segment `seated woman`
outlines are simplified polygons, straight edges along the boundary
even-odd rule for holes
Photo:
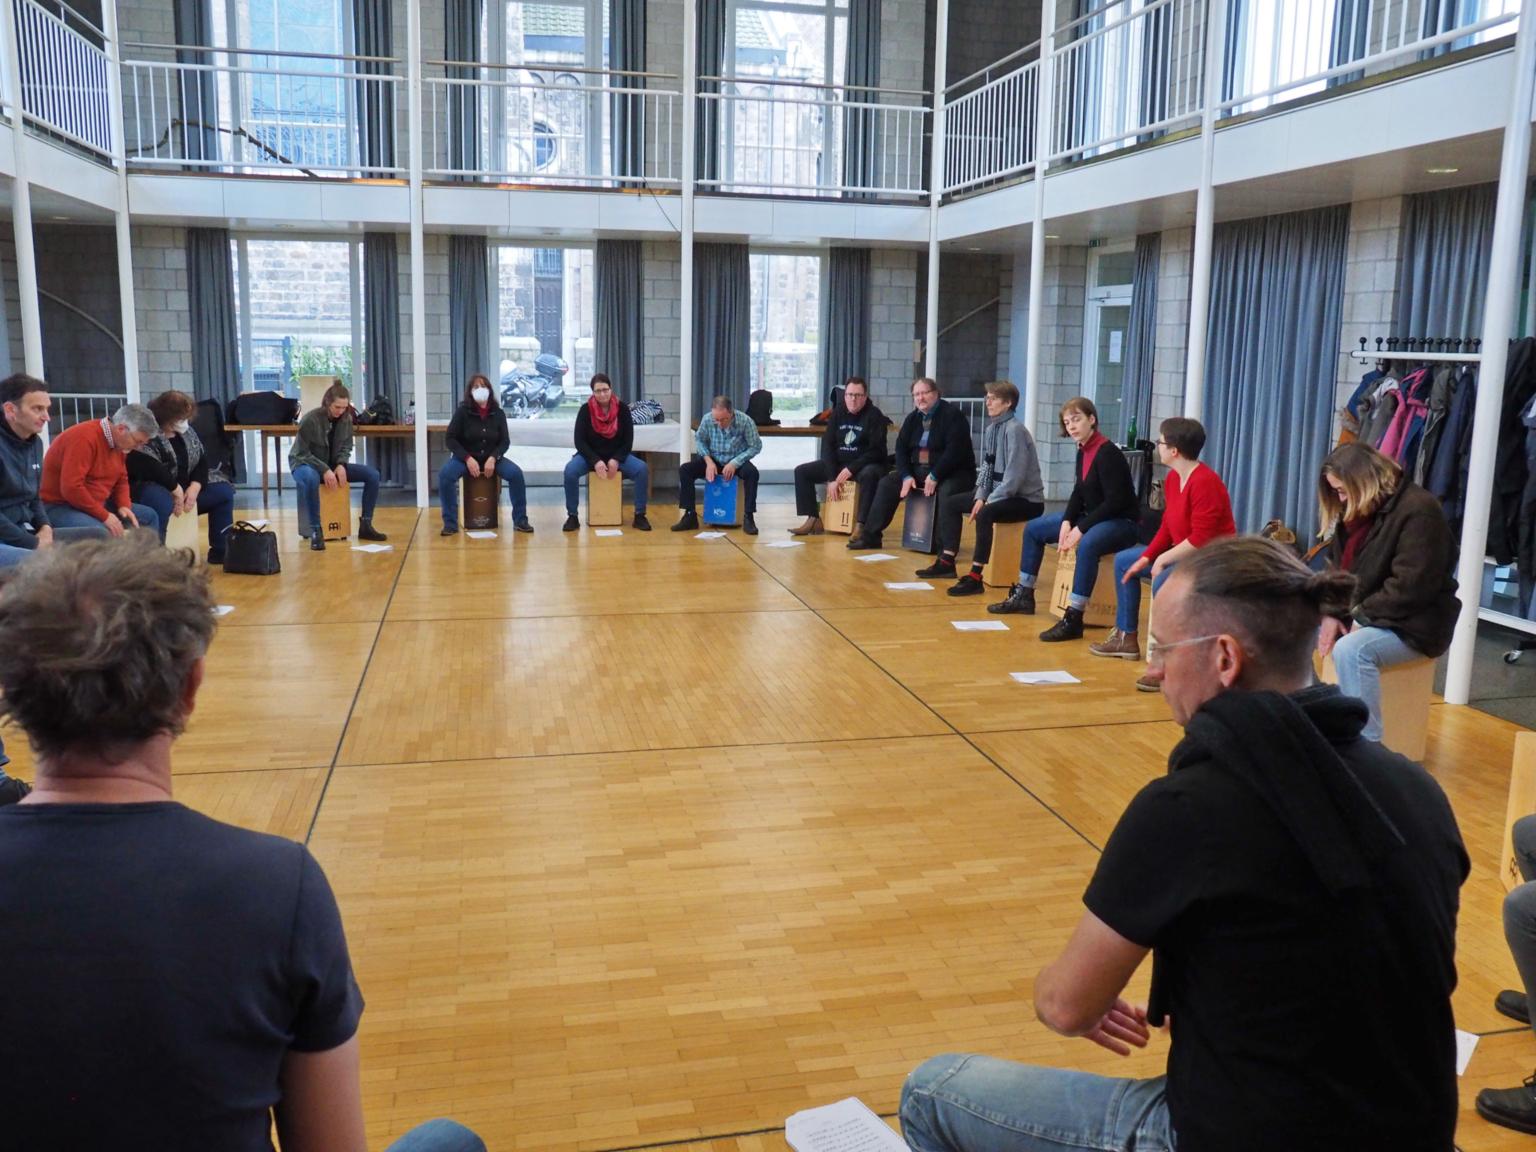
[[[527,517],[526,485],[522,469],[505,455],[510,447],[507,417],[496,401],[488,376],[476,374],[469,378],[463,399],[449,422],[444,442],[451,455],[439,471],[438,483],[443,519],[442,536],[452,536],[458,532],[458,486],[463,477],[497,476],[506,482],[513,509],[513,526],[517,532],[532,533],[534,529]]]
[[[1082,638],[1084,612],[1093,591],[1100,559],[1136,543],[1138,504],[1130,470],[1122,451],[1098,430],[1097,407],[1086,397],[1073,397],[1060,410],[1061,428],[1078,446],[1074,473],[1076,481],[1064,513],[1033,518],[1025,531],[1019,579],[1003,602],[988,606],[989,613],[1035,613],[1034,589],[1046,544],[1054,543],[1062,553],[1078,550],[1069,606],[1061,620],[1040,635],[1042,641],[1055,642]]]
[[[976,524],[976,536],[971,570],[948,590],[951,597],[983,593],[982,573],[990,557],[995,524],[1031,520],[1044,513],[1043,485],[1036,448],[1031,434],[1014,413],[1019,400],[1018,388],[1006,380],[985,384],[985,404],[988,420],[983,432],[982,460],[974,492],[953,492],[938,509],[939,556],[933,565],[916,573],[923,577],[953,576],[965,516]]]
[[[591,399],[578,411],[574,433],[575,454],[564,468],[564,488],[567,517],[562,530],[569,532],[581,527],[578,516],[580,479],[592,471],[604,478],[620,474],[633,483],[635,494],[635,511],[633,527],[641,531],[652,530],[646,515],[648,501],[649,477],[647,463],[633,453],[634,426],[628,406],[615,395],[610,378],[600,371],[591,377]]]
[[[362,482],[364,488],[358,538],[367,541],[383,541],[388,538],[371,524],[381,481],[378,471],[370,466],[351,462],[354,439],[349,390],[338,381],[326,389],[320,406],[304,415],[298,426],[289,461],[296,488],[308,514],[311,527],[311,550],[325,550],[324,534],[319,507],[319,487],[322,482],[329,488]]]
[[[1325,618],[1319,633],[1318,651],[1332,656],[1341,692],[1362,699],[1371,714],[1362,736],[1379,741],[1383,733],[1380,669],[1425,658],[1436,658],[1448,649],[1460,608],[1451,571],[1454,541],[1439,502],[1424,489],[1406,479],[1396,461],[1357,441],[1336,448],[1323,462],[1318,485],[1321,533],[1330,539],[1329,563],[1355,575],[1357,583],[1350,619]]]
[[[147,405],[159,424],[159,434],[127,455],[126,462],[133,501],[152,507],[159,516],[159,532],[163,544],[172,516],[208,514],[208,520],[209,564],[223,564],[229,526],[233,523],[235,487],[223,479],[210,479],[208,460],[198,435],[188,424],[197,407],[191,395],[171,389],[155,397]]]

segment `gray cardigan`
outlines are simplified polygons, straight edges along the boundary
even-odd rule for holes
[[[1009,411],[987,423],[983,433],[982,457],[974,499],[990,503],[1011,497],[1018,497],[1036,503],[1044,503],[1044,488],[1036,447],[1030,432],[1016,417],[1013,411]]]

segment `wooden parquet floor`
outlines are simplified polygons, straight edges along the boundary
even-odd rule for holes
[[[1160,1044],[1128,1061],[1053,1034],[1032,1018],[1032,977],[1059,950],[1080,913],[1080,894],[1119,812],[1179,739],[1160,698],[1132,690],[1142,665],[1091,658],[1082,644],[1044,645],[1035,637],[1050,619],[1007,617],[1008,632],[959,633],[952,621],[983,618],[996,593],[964,600],[884,588],[926,562],[893,546],[894,561],[857,563],[836,536],[778,549],[791,509],[765,508],[762,536],[705,541],[667,532],[668,509],[656,506],[657,532],[611,538],[559,532],[560,509],[535,508],[536,535],[439,539],[435,513],[381,509],[392,551],[308,553],[279,511],[284,573],[273,579],[215,576],[223,617],[198,712],[175,753],[178,797],[220,818],[308,842],[332,878],[368,1005],[362,1028],[365,1104],[374,1148],[431,1115],[455,1115],[500,1150],[735,1152],[781,1151],[787,1114],[854,1093],[889,1118],[906,1072],[930,1054],[963,1049],[1114,1074],[1153,1075],[1166,1055]],[[1470,1109],[1477,1087],[1518,1083],[1536,1064],[1536,1037],[1492,1012],[1493,993],[1516,982],[1500,926],[1498,851],[1514,726],[1477,711],[1432,704],[1427,762],[1450,794],[1475,864],[1463,893],[1456,1011],[1461,1026],[1484,1036],[1464,1083],[1460,1145],[1469,1152],[1523,1148],[1527,1138],[1483,1123]],[[1081,685],[1024,688],[1009,671],[1069,669]],[[25,740],[6,733],[19,775],[31,774]]]

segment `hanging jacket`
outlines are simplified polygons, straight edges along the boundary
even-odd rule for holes
[[[1399,402],[1390,423],[1382,435],[1379,450],[1401,464],[1413,421],[1422,418],[1427,411],[1427,393],[1429,386],[1429,375],[1427,370],[1421,368],[1403,377],[1398,388]]]
[[[1424,487],[1445,425],[1457,374],[1456,366],[1446,365],[1436,372],[1431,390],[1427,417],[1412,469],[1414,481]]]
[[[1463,442],[1469,437],[1476,397],[1477,379],[1475,372],[1470,367],[1462,372],[1452,389],[1446,419],[1428,470],[1426,487],[1445,507],[1448,518],[1454,523],[1461,518],[1461,484],[1457,481],[1465,475],[1460,468]]]
[[[1368,418],[1363,421],[1359,438],[1363,442],[1378,448],[1394,416],[1400,401],[1398,380],[1390,377],[1383,381],[1377,393]]]
[[[1521,419],[1527,405],[1536,393],[1536,338],[1528,337],[1511,342],[1505,377],[1489,523],[1487,550],[1499,564],[1511,563],[1517,553],[1520,509],[1528,471],[1525,459],[1525,429]]]

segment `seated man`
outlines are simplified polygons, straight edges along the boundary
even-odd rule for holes
[[[819,459],[795,466],[794,474],[797,514],[805,518],[800,525],[788,531],[795,536],[822,534],[824,530],[814,488],[819,483],[827,484],[829,501],[840,498],[843,486],[851,481],[857,482],[859,495],[856,519],[860,525],[867,518],[879,481],[886,472],[886,429],[890,421],[869,399],[868,385],[862,377],[850,376],[841,390],[841,396],[833,405],[822,440]]]
[[[1502,990],[1496,996],[1494,1007],[1500,1013],[1530,1027],[1532,998],[1536,993],[1536,815],[1527,815],[1517,821],[1512,830],[1512,848],[1523,882],[1505,894],[1502,914],[1504,934],[1523,986],[1519,989]],[[1477,1094],[1475,1105],[1478,1114],[1493,1124],[1536,1135],[1536,1075],[1519,1085],[1508,1089],[1484,1088]]]
[[[1418,765],[1360,736],[1367,710],[1329,685],[1313,685],[1312,650],[1322,617],[1350,604],[1353,581],[1336,571],[1314,574],[1282,545],[1247,536],[1216,541],[1179,563],[1160,595],[1150,662],[1184,738],[1170,756],[1170,772],[1143,787],[1114,828],[1083,898],[1086,908],[1064,952],[1034,979],[1036,1015],[1051,1029],[1126,1054],[1166,1022],[1171,1034],[1166,1075],[1140,1081],[1022,1065],[982,1056],[937,1056],[908,1077],[901,1105],[902,1132],[914,1152],[1004,1152],[1084,1148],[1168,1152],[1297,1152],[1302,1149],[1392,1149],[1396,1152],[1450,1152],[1458,1111],[1452,990],[1458,893],[1470,867],[1451,808],[1437,782]],[[1150,951],[1154,958],[1149,1009],[1126,1003],[1122,991]]]
[[[338,381],[325,390],[320,406],[312,410],[301,419],[289,457],[290,467],[299,497],[307,512],[311,529],[310,548],[316,551],[325,550],[324,534],[319,505],[319,488],[322,483],[328,488],[345,487],[353,483],[361,483],[364,489],[357,537],[364,541],[386,541],[388,536],[374,528],[372,521],[380,485],[380,473],[370,465],[351,462],[354,440],[354,432],[349,390]]]
[[[1104,641],[1090,645],[1088,651],[1097,656],[1140,659],[1138,632],[1142,574],[1148,574],[1155,594],[1175,564],[1212,540],[1236,533],[1229,495],[1218,474],[1198,460],[1207,436],[1200,422],[1181,416],[1162,421],[1157,442],[1159,462],[1169,469],[1165,484],[1165,508],[1159,529],[1146,548],[1136,545],[1117,552],[1114,563],[1117,603],[1116,624]],[[1160,681],[1149,674],[1137,680],[1138,690],[1159,691]]]
[[[122,536],[127,527],[141,527],[158,533],[159,518],[152,508],[132,502],[125,457],[159,433],[158,421],[146,406],[129,403],[119,408],[110,419],[88,421],[72,426],[54,437],[44,456],[39,495],[53,529],[87,529],[93,535]]]
[[[755,518],[758,471],[750,460],[762,451],[762,443],[754,422],[745,415],[735,411],[733,401],[721,394],[713,399],[709,416],[701,421],[696,431],[696,454],[680,466],[679,473],[679,503],[682,514],[671,530],[682,531],[698,528],[695,485],[701,477],[707,484],[721,475],[728,481],[739,475],[745,488],[743,531],[750,536],[758,534]]]
[[[9,567],[52,545],[55,534],[39,494],[44,455],[42,433],[49,423],[50,399],[44,382],[20,373],[0,381],[0,569]]]
[[[27,993],[0,1004],[0,1028],[19,1059],[8,1070],[17,1093],[5,1116],[7,1146],[28,1149],[269,1150],[273,1119],[284,1150],[365,1148],[357,1031],[362,1008],[336,903],[319,864],[300,843],[219,823],[172,800],[171,749],[196,706],[216,618],[205,572],[141,532],[126,541],[90,541],[46,552],[19,568],[0,591],[0,712],[25,731],[37,758],[36,789],[21,802],[0,809],[0,948]],[[413,1152],[484,1152],[478,1137],[457,1125],[436,1120],[404,1138]]]
[[[976,483],[976,461],[967,419],[959,409],[943,400],[936,382],[924,376],[911,385],[914,408],[903,421],[895,446],[896,469],[882,478],[860,533],[852,537],[846,547],[855,550],[873,550],[882,547],[882,534],[895,515],[897,506],[918,486],[929,496],[936,496],[938,508],[956,492],[969,492]]]

